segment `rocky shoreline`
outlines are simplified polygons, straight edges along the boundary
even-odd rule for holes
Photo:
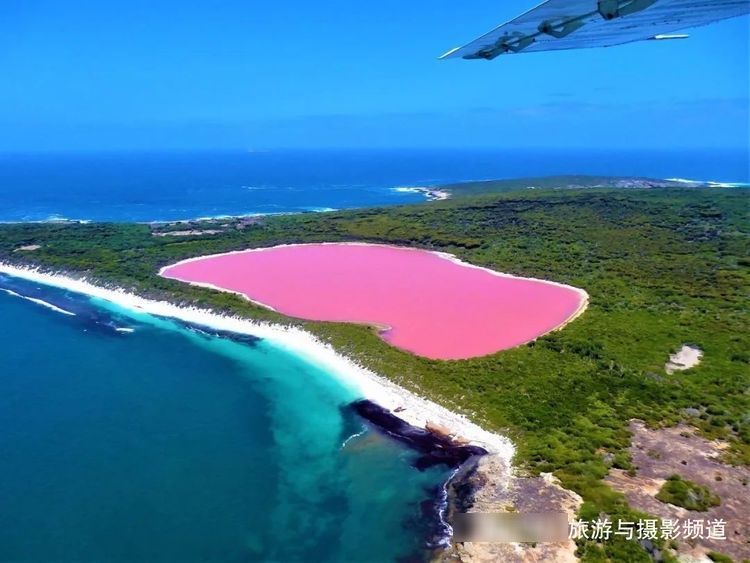
[[[425,546],[429,551],[430,560],[436,563],[515,561],[553,561],[565,563],[577,561],[575,543],[571,540],[530,543],[486,543],[456,542],[453,533],[453,525],[458,514],[472,513],[532,515],[542,513],[563,515],[568,522],[575,518],[583,501],[577,494],[563,488],[552,474],[536,476],[522,476],[515,474],[507,459],[449,434],[441,427],[428,424],[423,428],[412,426],[387,409],[369,400],[354,401],[350,406],[358,415],[377,430],[406,445],[420,454],[413,466],[420,470],[442,463],[455,471],[440,490],[434,492],[435,498],[423,505],[423,515],[430,520],[426,527],[429,531]]]
[[[472,471],[481,457],[488,455],[488,451],[481,447],[469,444],[460,438],[447,434],[443,428],[438,425],[428,425],[424,428],[413,426],[404,421],[387,409],[369,400],[363,399],[351,403],[350,408],[370,426],[412,449],[419,454],[413,465],[420,471],[436,465],[443,464],[455,470],[451,477],[441,487],[434,491],[433,498],[423,503],[422,510],[424,516],[430,520],[426,528],[428,532],[425,547],[432,552],[431,559],[440,561],[444,555],[452,550],[452,529],[449,518],[457,499],[469,498],[473,493],[470,485],[460,488],[461,494],[458,498],[453,491],[466,473]]]
[[[428,424],[426,428],[420,428],[409,424],[385,408],[367,399],[362,399],[352,403],[352,407],[357,414],[365,420],[396,440],[405,444],[420,454],[414,464],[417,469],[423,470],[436,465],[443,464],[454,469],[459,467],[472,457],[486,455],[487,450],[479,446],[471,445],[459,438],[455,438]]]
[[[472,513],[529,515],[538,514],[562,514],[568,522],[574,520],[583,501],[576,493],[563,488],[555,477],[550,474],[542,474],[538,476],[522,476],[496,455],[489,454],[470,459],[456,472],[446,487],[448,500],[445,518],[447,522],[454,523],[458,514]],[[510,562],[549,561],[572,563],[578,561],[575,553],[577,545],[571,540],[534,543],[480,543],[451,541],[449,548],[436,555],[434,561],[439,563],[476,562],[486,563],[498,561]]]

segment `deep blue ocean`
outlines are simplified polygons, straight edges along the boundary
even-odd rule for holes
[[[259,340],[230,338],[166,320],[123,310],[67,292],[0,276],[0,428],[0,560],[257,561],[415,561],[423,559],[440,528],[435,503],[449,469],[415,470],[415,453],[368,427],[347,406],[358,395],[319,368]],[[750,182],[746,152],[629,152],[599,151],[363,151],[61,155],[0,155],[0,221],[88,220],[149,221],[260,213],[303,212],[415,202],[424,197],[394,188],[466,180],[559,174],[629,175],[734,182]]]
[[[315,211],[409,203],[423,200],[420,194],[397,191],[398,187],[472,180],[566,174],[622,175],[750,183],[750,166],[746,150],[715,150],[695,151],[519,150],[496,151],[484,150],[272,151],[268,152],[73,154],[0,155],[0,221],[40,221],[65,218],[79,220],[140,221],[191,219],[212,216]]]

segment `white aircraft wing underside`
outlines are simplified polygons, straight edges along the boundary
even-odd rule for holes
[[[750,0],[548,0],[464,46],[448,52],[440,58],[468,58],[491,59],[501,54],[506,54],[610,46],[646,39],[676,31],[750,13]]]

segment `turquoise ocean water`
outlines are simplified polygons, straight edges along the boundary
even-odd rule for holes
[[[53,304],[76,315],[67,315],[0,290],[0,350],[3,360],[0,400],[0,560],[72,560],[371,561],[421,560],[436,530],[434,499],[449,470],[439,467],[421,472],[412,467],[415,454],[366,426],[346,407],[357,395],[322,370],[263,341],[236,341],[164,319],[131,313],[63,291],[0,276],[0,287]]]

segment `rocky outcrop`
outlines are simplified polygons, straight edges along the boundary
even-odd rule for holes
[[[451,435],[450,430],[438,424],[428,423],[427,428],[420,428],[410,425],[395,414],[371,401],[363,399],[352,403],[352,407],[361,417],[384,433],[415,450],[420,454],[414,463],[415,467],[421,470],[437,465],[442,464],[455,469],[474,456],[481,456],[487,454],[487,450],[479,446],[467,444],[462,440]]]
[[[523,477],[515,475],[505,460],[497,456],[489,455],[477,459],[473,465],[466,464],[450,482],[448,488],[450,502],[447,518],[449,522],[459,513],[520,514],[565,513],[569,522],[575,518],[582,501],[578,495],[563,488],[551,474],[543,474],[537,477]],[[467,542],[455,543],[437,559],[442,562],[532,562],[541,561],[570,562],[577,561],[575,554],[576,544],[571,540],[534,544],[524,543],[479,543]]]

